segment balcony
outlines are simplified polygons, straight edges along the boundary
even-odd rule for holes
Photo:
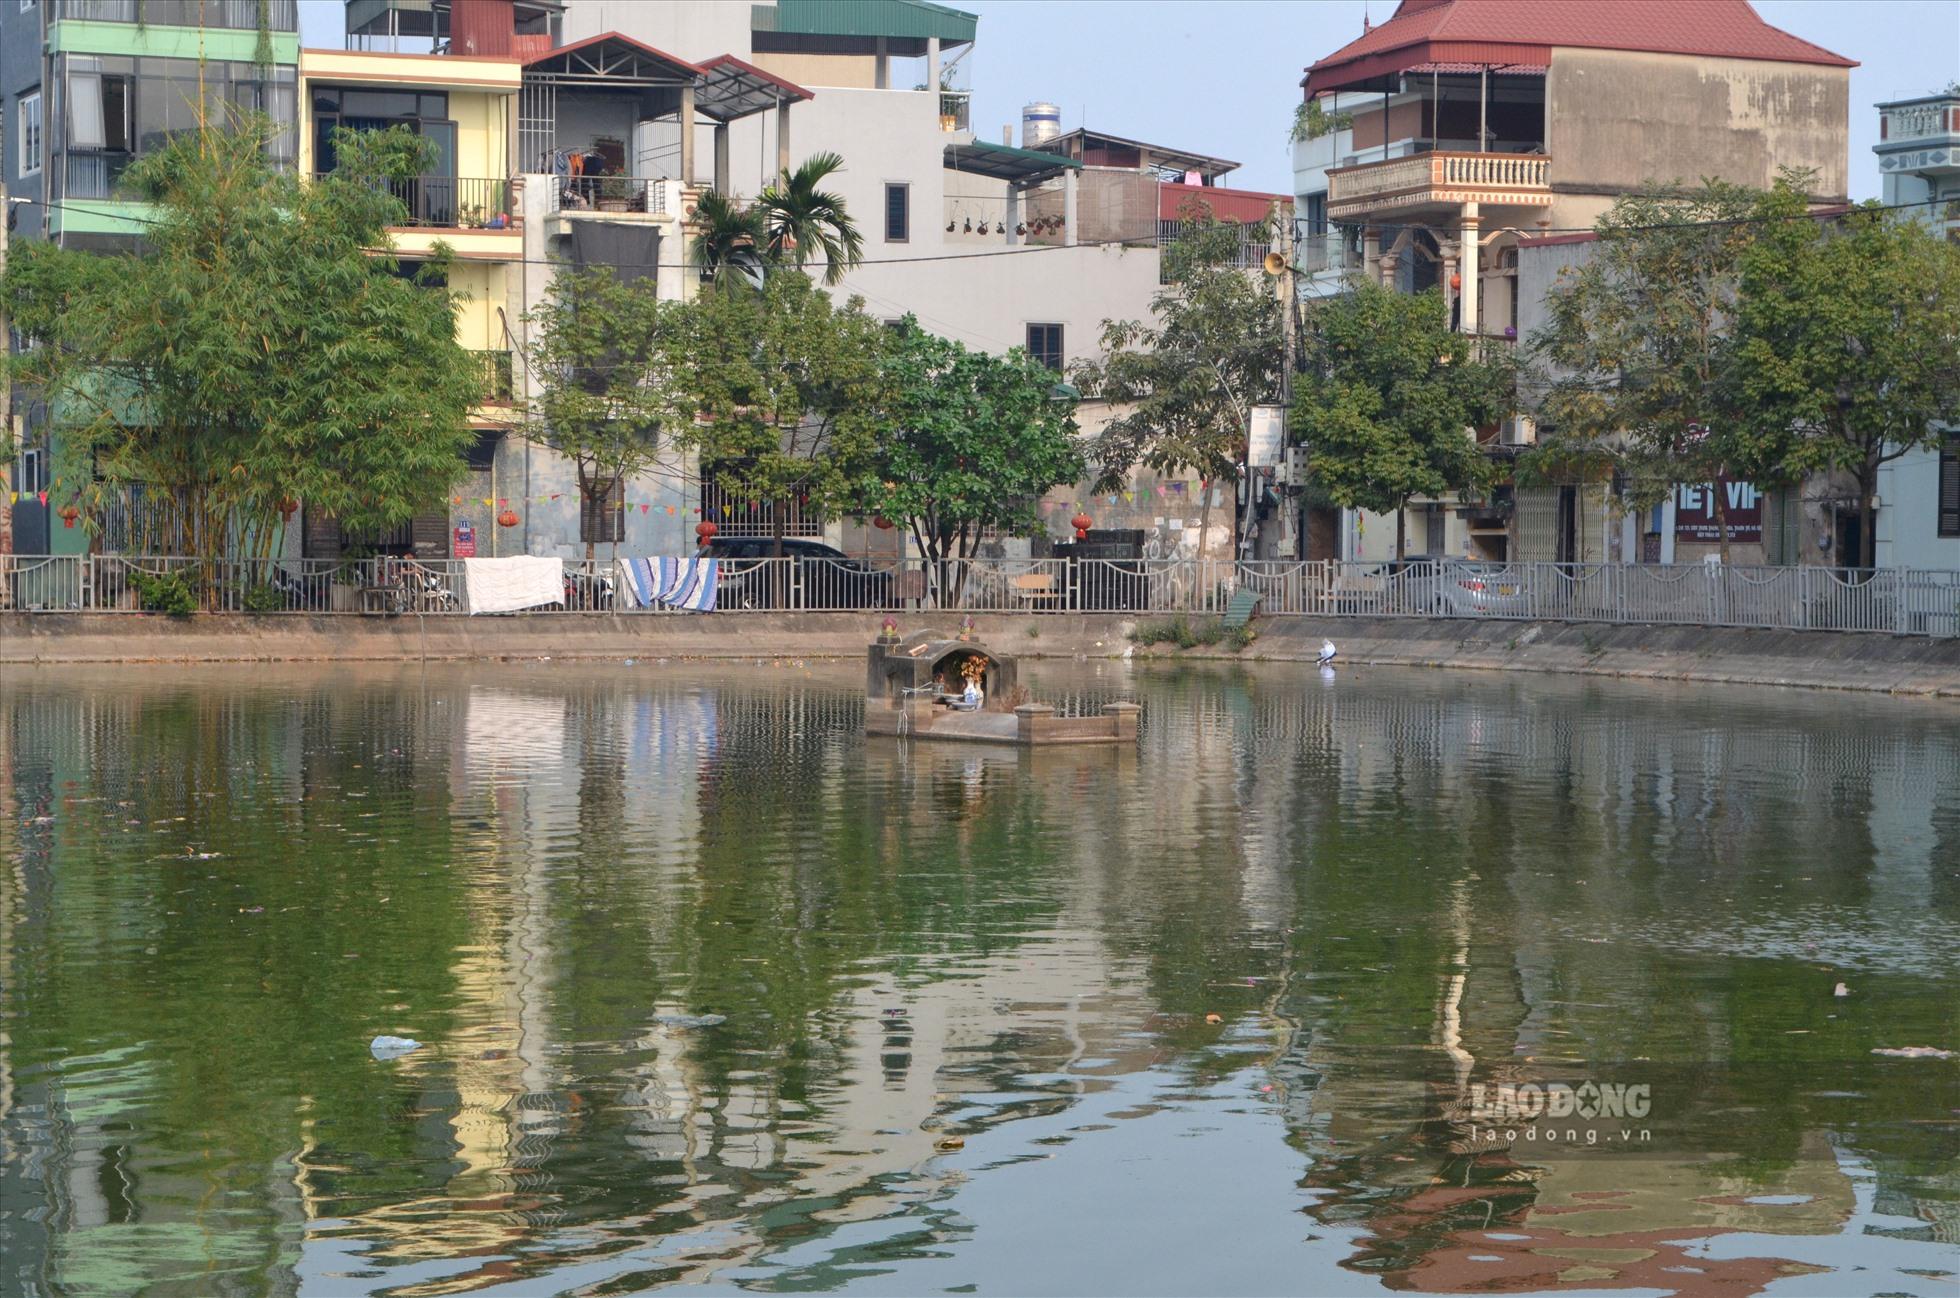
[[[1338,219],[1363,219],[1435,208],[1456,208],[1471,202],[1498,207],[1543,207],[1552,200],[1548,177],[1550,159],[1542,154],[1427,152],[1329,171],[1329,216]]]
[[[971,91],[942,90],[939,95],[939,118],[942,132],[964,132],[970,130],[970,111]]]
[[[82,21],[252,31],[258,29],[261,13],[261,0],[52,0],[49,22]],[[268,32],[295,34],[298,29],[297,0],[265,0],[264,15]]]
[[[482,405],[510,405],[514,396],[512,357],[508,350],[473,350],[469,353],[479,368],[479,380],[484,394]]]
[[[1932,174],[1960,172],[1960,95],[1948,94],[1910,101],[1881,105],[1881,139],[1876,148],[1882,173]]]
[[[473,230],[500,232],[511,230],[511,186],[507,179],[424,176],[405,181],[381,182],[401,203],[405,211],[395,227]]]
[[[555,176],[547,210],[552,213],[593,212],[662,215],[678,209],[679,181],[665,178],[642,178],[608,175],[594,176]]]

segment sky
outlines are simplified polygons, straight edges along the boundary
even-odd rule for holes
[[[1242,163],[1226,182],[1239,188],[1291,193],[1290,125],[1304,67],[1362,33],[1364,14],[1381,23],[1394,11],[1394,0],[941,0],[980,15],[979,35],[963,80],[974,91],[973,125],[980,137],[998,140],[1003,125],[1018,126],[1022,104],[1045,99],[1062,107],[1064,130],[1082,126]],[[1874,102],[1934,92],[1960,76],[1960,4],[1952,0],[1754,0],[1765,21],[1861,63],[1850,74],[1850,187],[1853,200],[1879,196]],[[339,46],[342,27],[340,0],[301,0],[302,37],[307,45]],[[1542,3],[1611,3],[1607,0],[1538,0]],[[711,0],[645,0],[649,3],[703,3]]]

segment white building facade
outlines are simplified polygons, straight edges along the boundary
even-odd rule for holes
[[[1918,448],[1882,467],[1877,478],[1876,559],[1878,566],[1960,570],[1960,430],[1954,430],[1935,446]],[[1879,104],[1882,132],[1877,146],[1884,204],[1902,207],[1901,219],[1918,219],[1947,232],[1949,239],[1960,239],[1960,136],[1960,93],[1947,93]]]

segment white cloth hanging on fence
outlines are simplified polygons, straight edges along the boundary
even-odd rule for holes
[[[516,556],[504,558],[475,558],[462,560],[470,614],[511,612],[565,602],[563,560],[557,557]]]

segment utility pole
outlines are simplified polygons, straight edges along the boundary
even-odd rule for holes
[[[1296,213],[1282,204],[1276,204],[1281,224],[1283,271],[1276,277],[1282,321],[1282,369],[1279,388],[1282,424],[1280,440],[1280,462],[1283,467],[1289,459],[1291,412],[1293,397],[1293,377],[1297,362],[1297,268]],[[1289,475],[1282,497],[1285,506],[1293,512],[1293,558],[1306,558],[1305,485],[1291,480]]]

